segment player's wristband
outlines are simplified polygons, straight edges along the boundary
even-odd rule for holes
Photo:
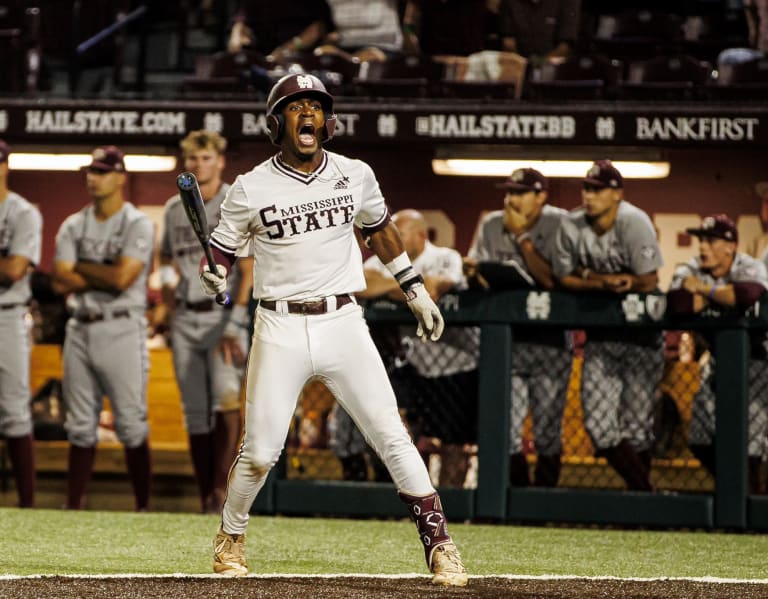
[[[714,297],[716,292],[720,287],[720,285],[716,284],[714,284],[711,288],[709,292],[707,294],[708,299],[712,301],[714,300]]]
[[[424,279],[420,274],[416,273],[407,255],[404,251],[403,253],[390,262],[386,264],[386,267],[396,280],[409,301],[416,297],[413,288],[415,285],[424,283]]]
[[[520,245],[525,241],[527,240],[531,240],[530,232],[526,231],[516,236],[515,239],[517,244]]]

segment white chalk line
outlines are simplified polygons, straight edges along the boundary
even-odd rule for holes
[[[768,585],[768,579],[749,579],[706,577],[633,577],[558,575],[527,575],[495,574],[493,575],[469,575],[470,579],[478,580],[485,579],[495,579],[543,581],[564,581],[573,580],[596,581],[668,582],[691,582],[721,584],[743,584]],[[187,574],[183,573],[161,574],[125,573],[123,574],[46,574],[16,575],[10,574],[0,575],[0,580],[40,579],[45,578],[88,579],[120,579],[124,578],[135,579],[166,578],[174,579],[185,578],[225,580],[227,577],[215,574]],[[347,573],[343,574],[269,573],[252,573],[245,578],[272,579],[304,578],[339,579],[350,578],[399,579],[427,578],[431,576],[419,573],[379,574]]]

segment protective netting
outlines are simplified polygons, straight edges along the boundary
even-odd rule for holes
[[[516,334],[513,330],[509,420],[509,485],[518,486],[708,492],[714,489],[715,390],[713,348],[702,336],[690,331],[628,331],[618,340],[606,334],[588,334],[582,331],[550,331],[545,335]],[[477,428],[479,327],[448,327],[445,343],[414,343],[411,329],[389,325],[375,325],[371,330],[389,373],[403,419],[437,486],[473,488],[477,483]],[[288,447],[288,478],[389,481],[388,474],[350,418],[321,383],[308,383],[299,401]],[[753,350],[749,366],[749,467],[751,492],[764,492],[768,417],[768,364],[763,353]],[[460,342],[464,351],[456,353]]]

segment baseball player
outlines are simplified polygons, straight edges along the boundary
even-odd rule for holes
[[[595,328],[586,331],[581,394],[585,427],[596,448],[597,455],[605,457],[609,464],[621,475],[630,490],[653,491],[650,479],[654,394],[663,370],[663,349],[661,331],[628,331],[624,328]],[[553,273],[565,288],[577,292],[606,292],[618,294],[655,291],[658,283],[657,269],[663,264],[655,230],[648,214],[623,199],[623,177],[608,159],[594,162],[583,181],[583,206],[572,211],[563,221],[557,235]]]
[[[442,316],[410,263],[371,168],[366,163],[324,150],[322,144],[331,138],[336,124],[332,98],[318,78],[307,74],[286,75],[274,85],[266,101],[270,138],[282,151],[236,179],[222,205],[221,218],[211,237],[218,267],[214,273],[201,264],[201,283],[209,295],[223,291],[236,256],[252,245],[254,258],[254,297],[259,300],[247,370],[244,440],[230,474],[221,525],[214,543],[214,572],[237,576],[246,575],[245,536],[251,505],[283,448],[299,393],[308,380],[319,379],[332,391],[386,465],[419,531],[434,584],[464,586],[468,576],[448,531],[439,496],[431,484],[428,473],[400,418],[395,398],[384,367],[353,294],[365,288],[360,250],[354,233],[355,226],[398,281],[419,324],[418,333],[424,339],[438,340],[444,327]]]
[[[145,511],[149,508],[150,485],[150,460],[146,400],[146,388],[149,365],[146,312],[146,281],[152,262],[154,227],[150,219],[123,198],[126,176],[123,153],[113,145],[95,149],[86,176],[86,188],[93,202],[64,220],[57,234],[53,271],[54,290],[67,294],[71,315],[68,321],[63,349],[63,394],[67,409],[65,426],[70,444],[68,474],[67,509],[83,508],[84,493],[91,474],[96,451],[98,423],[104,394],[109,397],[114,417],[117,436],[124,446],[127,471],[133,487],[136,511]]]
[[[161,289],[167,320],[171,322],[171,345],[176,376],[181,393],[191,458],[199,490],[202,512],[207,513],[220,513],[223,502],[229,468],[236,454],[240,433],[240,393],[248,341],[249,315],[247,309],[250,298],[253,273],[253,259],[248,257],[240,258],[229,280],[229,291],[234,307],[224,309],[203,293],[197,281],[199,263],[204,253],[189,223],[180,198],[177,194],[167,202],[164,211],[164,227],[160,251],[160,269]],[[214,132],[202,130],[189,133],[180,143],[185,169],[196,175],[204,202],[208,224],[212,227],[218,222],[220,207],[229,187],[221,178],[225,163],[226,139]]]
[[[563,331],[539,326],[515,326],[513,330],[512,391],[510,422],[510,483],[515,486],[528,486],[530,482],[528,468],[523,449],[522,429],[526,414],[531,410],[537,459],[533,483],[538,486],[556,486],[560,475],[562,418],[572,361],[569,339]],[[550,290],[555,285],[551,266],[555,253],[555,236],[561,221],[568,214],[565,210],[547,204],[549,181],[538,171],[532,168],[517,169],[499,187],[505,191],[503,210],[493,211],[482,219],[474,242],[465,261],[465,271],[484,287],[504,287],[505,276],[496,269],[498,282],[490,277],[490,273],[483,274],[488,264],[500,264],[509,269],[513,281],[525,275],[530,281],[520,283]]]
[[[5,440],[13,471],[20,508],[34,507],[35,483],[35,462],[33,428],[30,406],[29,374],[31,344],[27,305],[31,297],[29,276],[33,266],[39,264],[41,251],[42,219],[39,210],[19,195],[8,188],[8,158],[11,150],[8,144],[0,139],[0,334],[4,348],[0,354],[0,433]]]
[[[699,239],[699,255],[676,267],[668,294],[670,314],[685,315],[710,311],[716,313],[731,309],[744,311],[760,299],[768,286],[768,273],[764,264],[748,254],[737,251],[738,235],[735,223],[723,213],[704,217],[700,227],[686,230]],[[751,336],[751,358],[749,366],[749,425],[748,460],[750,493],[761,493],[761,473],[768,429],[768,359],[766,352],[765,331],[752,331]],[[714,476],[715,459],[714,444],[715,428],[714,359],[707,351],[702,366],[701,386],[694,397],[689,435],[689,446],[692,452]],[[712,337],[704,331],[705,340],[711,347]]]
[[[468,467],[468,457],[463,445],[477,442],[478,363],[480,335],[479,327],[449,326],[445,331],[440,340],[428,345],[422,343],[414,336],[412,327],[402,327],[403,362],[412,368],[393,369],[392,375],[397,395],[406,409],[406,418],[415,435],[437,440],[441,462],[439,486],[463,487]],[[432,299],[436,301],[448,292],[466,289],[467,285],[462,270],[461,254],[452,248],[435,246],[429,241],[426,221],[420,212],[409,209],[397,212],[392,218],[401,236],[406,251],[415,271],[423,277],[425,286]],[[396,280],[377,256],[372,256],[363,264],[367,288],[357,296],[369,299],[384,297],[397,301],[404,301],[403,294]]]

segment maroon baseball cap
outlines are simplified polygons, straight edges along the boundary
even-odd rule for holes
[[[106,172],[125,172],[124,155],[122,151],[115,146],[106,146],[97,148],[92,153],[92,160],[87,168]]]
[[[704,236],[718,238],[733,242],[738,242],[738,232],[735,224],[726,214],[718,214],[705,217],[702,221],[700,228],[690,228],[686,229],[686,233],[699,237]]]
[[[521,168],[516,170],[502,183],[496,185],[496,187],[512,191],[532,191],[539,192],[548,190],[548,180],[542,173],[535,169],[531,168]]]
[[[11,152],[11,148],[4,140],[0,139],[0,163],[7,161],[9,156]]]
[[[591,167],[583,180],[583,184],[598,187],[619,189],[623,188],[623,178],[620,172],[613,165],[610,160],[597,160]]]

